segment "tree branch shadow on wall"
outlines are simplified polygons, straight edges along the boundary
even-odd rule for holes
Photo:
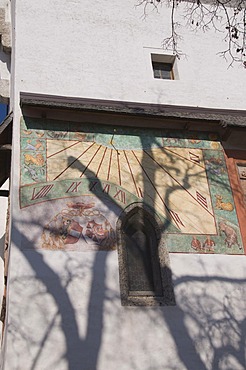
[[[28,337],[28,332],[20,332],[21,337],[29,342],[30,347],[33,344],[38,348],[37,353],[33,357],[30,369],[34,370],[39,368],[39,361],[46,342],[56,324],[57,318],[60,318],[60,324],[64,337],[66,345],[66,352],[62,357],[66,359],[69,370],[93,369],[97,369],[97,360],[100,347],[103,327],[103,314],[102,309],[105,299],[105,269],[107,256],[107,252],[96,252],[94,260],[92,278],[88,308],[89,313],[87,323],[86,333],[84,339],[80,335],[74,307],[68,292],[68,288],[73,279],[79,278],[78,274],[73,272],[73,270],[67,266],[67,272],[70,276],[65,285],[62,281],[63,277],[58,275],[46,262],[43,255],[37,249],[30,252],[19,249],[36,275],[32,277],[23,277],[22,283],[24,283],[23,289],[28,289],[24,286],[38,280],[45,289],[45,294],[47,293],[54,299],[57,309],[49,324],[49,325],[38,345],[32,337]],[[13,223],[13,234],[22,239],[22,245],[29,245],[30,242],[25,235],[17,235],[20,233]],[[18,334],[20,327],[17,322],[24,319],[17,316],[15,324],[11,323],[11,331],[16,330]],[[43,296],[44,292],[36,294]],[[48,315],[44,311],[43,316]],[[57,363],[58,369],[61,364]],[[66,261],[69,262],[69,255]],[[18,278],[19,285],[21,278]],[[36,299],[32,295],[31,299]],[[22,369],[21,363],[19,368]]]
[[[180,358],[187,369],[210,369],[214,370],[229,369],[246,369],[245,354],[245,332],[246,328],[245,309],[245,301],[242,301],[242,295],[245,290],[245,279],[238,279],[226,278],[219,276],[187,276],[174,279],[174,283],[178,294],[178,300],[177,315],[172,317],[172,312],[163,310],[163,316],[171,332],[176,344],[178,353]],[[220,294],[224,291],[223,298]],[[217,293],[215,287],[219,288]],[[189,323],[189,332],[188,329],[187,323]],[[219,298],[215,297],[218,293]],[[176,330],[180,327],[180,331]]]
[[[245,367],[244,349],[246,326],[245,318],[237,319],[234,308],[227,305],[221,306],[221,301],[216,302],[206,287],[211,283],[218,282],[222,284],[233,284],[236,289],[240,289],[246,280],[227,279],[217,276],[204,278],[197,276],[186,276],[181,278],[172,277],[176,292],[177,307],[148,308],[148,312],[155,323],[155,315],[162,317],[163,323],[168,329],[174,341],[177,353],[179,358],[168,365],[168,370],[181,370],[180,363],[183,369],[196,370],[222,369],[221,361],[227,361],[226,356],[234,356],[242,367]],[[33,359],[30,369],[39,369],[39,363],[45,343],[55,324],[56,318],[60,317],[60,324],[66,344],[66,352],[63,356],[67,362],[67,369],[72,370],[96,370],[100,368],[98,363],[103,334],[103,308],[106,297],[106,287],[105,283],[106,263],[109,252],[95,252],[93,267],[91,288],[88,306],[88,314],[86,333],[83,339],[81,336],[73,303],[68,293],[69,279],[65,286],[60,277],[46,262],[43,255],[37,250],[30,252],[20,249],[35,274],[34,279],[39,281],[54,300],[57,308],[43,337],[42,342],[43,347],[39,347]],[[181,286],[191,284],[203,284],[201,290],[196,295],[191,286],[192,300],[184,294]],[[78,161],[73,161],[73,165],[89,178],[97,178],[96,174]],[[224,318],[212,319],[210,309],[212,302],[220,308],[221,316],[225,312]],[[22,239],[22,245],[31,243],[24,234],[20,235],[14,221],[12,234],[18,240]],[[208,359],[199,354],[199,348],[203,343],[205,337],[208,348],[211,352]],[[223,338],[228,337],[227,331],[228,326],[223,325],[226,321],[229,325],[234,336],[232,341],[223,342]],[[194,324],[196,337],[192,337],[192,333],[188,331],[187,320],[191,320]],[[68,271],[71,281],[77,277],[69,266]],[[213,327],[217,329],[218,343],[215,343],[213,336]],[[138,368],[137,359],[133,359],[132,368]],[[144,168],[147,157],[143,155],[142,167]],[[155,169],[152,174],[151,182],[155,183]],[[164,201],[169,206],[170,193]],[[143,189],[143,202],[147,193],[146,189]],[[27,333],[22,333],[23,337],[28,341]],[[234,301],[241,305],[240,300],[234,297]],[[187,173],[185,181],[189,183],[189,177]],[[136,310],[145,310],[142,308],[132,308]],[[153,208],[156,199],[152,199]],[[98,185],[103,190],[100,181]],[[111,202],[115,203],[114,199],[110,198]],[[118,295],[112,298],[119,299]],[[68,163],[72,163],[70,157]],[[205,316],[207,322],[203,322]],[[162,349],[165,350],[165,342]],[[122,306],[121,310],[126,310]],[[59,362],[55,366],[59,367]]]

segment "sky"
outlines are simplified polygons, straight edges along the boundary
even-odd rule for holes
[[[0,126],[2,122],[6,116],[8,112],[8,106],[5,104],[0,104]]]

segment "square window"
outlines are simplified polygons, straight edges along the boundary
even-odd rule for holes
[[[153,72],[154,74],[154,78],[163,79],[174,79],[172,67],[173,67],[171,63],[166,63],[154,62],[152,61]]]
[[[153,73],[153,77],[158,79],[173,80],[178,78],[177,67],[175,60],[175,56],[170,55],[158,54],[151,54],[151,58]]]

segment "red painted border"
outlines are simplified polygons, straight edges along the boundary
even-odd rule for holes
[[[242,190],[238,173],[237,168],[237,164],[242,164],[246,166],[246,151],[242,150],[225,150],[225,155],[229,178],[231,183],[232,193],[233,191],[234,200],[238,217],[240,229],[242,237],[244,249],[246,255],[246,204],[244,200],[243,190]]]

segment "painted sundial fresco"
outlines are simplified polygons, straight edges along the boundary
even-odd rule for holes
[[[24,244],[26,248],[36,248],[84,251],[89,250],[116,250],[116,223],[119,216],[126,207],[133,203],[143,202],[153,209],[163,225],[167,249],[172,252],[243,254],[242,242],[222,148],[216,134],[180,131],[127,128],[30,118],[26,117],[21,119],[21,173],[20,200],[22,227],[29,242]]]

